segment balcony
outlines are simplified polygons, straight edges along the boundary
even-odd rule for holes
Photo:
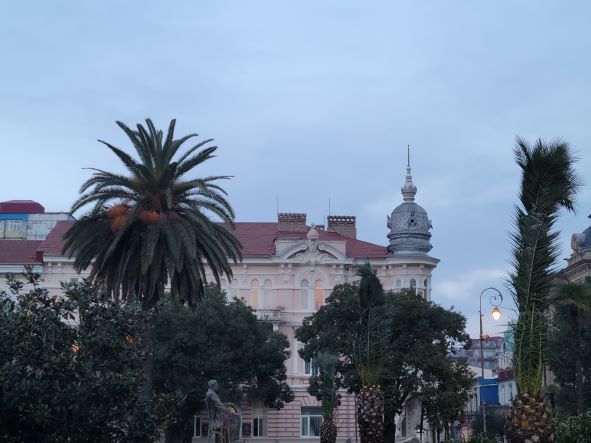
[[[259,320],[267,321],[272,323],[274,332],[278,332],[279,325],[281,322],[280,313],[281,309],[279,306],[274,308],[257,308],[255,312],[256,315]]]

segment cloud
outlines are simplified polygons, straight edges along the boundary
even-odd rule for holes
[[[487,269],[478,269],[470,271],[456,278],[443,281],[434,285],[434,297],[442,297],[454,300],[460,300],[477,296],[481,290],[493,284],[498,285],[500,280],[504,278],[507,274],[507,270],[500,268],[491,268]]]

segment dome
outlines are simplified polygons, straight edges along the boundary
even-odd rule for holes
[[[388,252],[393,255],[404,254],[426,254],[433,248],[430,242],[432,225],[428,217],[426,210],[418,204],[414,202],[414,197],[417,191],[416,187],[412,182],[410,164],[408,164],[406,179],[405,183],[401,190],[403,197],[403,203],[396,207],[388,218],[387,226],[390,230],[388,237],[390,241],[388,248]]]
[[[575,234],[576,244],[578,248],[581,253],[587,250],[591,250],[591,227],[586,228],[583,232],[579,234]]]

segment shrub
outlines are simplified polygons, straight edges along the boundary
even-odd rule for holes
[[[587,411],[585,414],[569,417],[559,422],[557,429],[557,443],[591,443],[591,411]]]

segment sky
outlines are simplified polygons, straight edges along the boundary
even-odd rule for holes
[[[309,223],[322,224],[330,206],[331,215],[356,215],[358,238],[386,246],[386,217],[402,200],[407,145],[411,145],[411,162],[417,202],[427,210],[433,224],[431,255],[442,260],[433,273],[433,301],[466,314],[470,335],[478,337],[479,295],[490,285],[501,290],[508,308],[497,323],[485,315],[484,332],[492,336],[502,333],[511,317],[511,296],[505,285],[511,250],[510,238],[520,176],[512,155],[516,137],[568,140],[580,158],[576,168],[586,183],[579,194],[576,214],[562,214],[558,224],[563,258],[570,256],[570,237],[591,225],[591,182],[586,179],[591,166],[591,3],[544,1],[311,1],[57,1],[25,1],[0,3],[0,200],[33,199],[50,211],[68,211],[91,167],[122,171],[115,158],[97,139],[105,140],[125,149],[131,149],[115,120],[134,125],[149,117],[163,130],[176,117],[178,135],[196,132],[219,145],[218,157],[202,168],[198,175],[232,175],[224,184],[239,221],[274,221],[278,212],[307,212]],[[488,311],[488,292],[484,292],[483,311]]]

